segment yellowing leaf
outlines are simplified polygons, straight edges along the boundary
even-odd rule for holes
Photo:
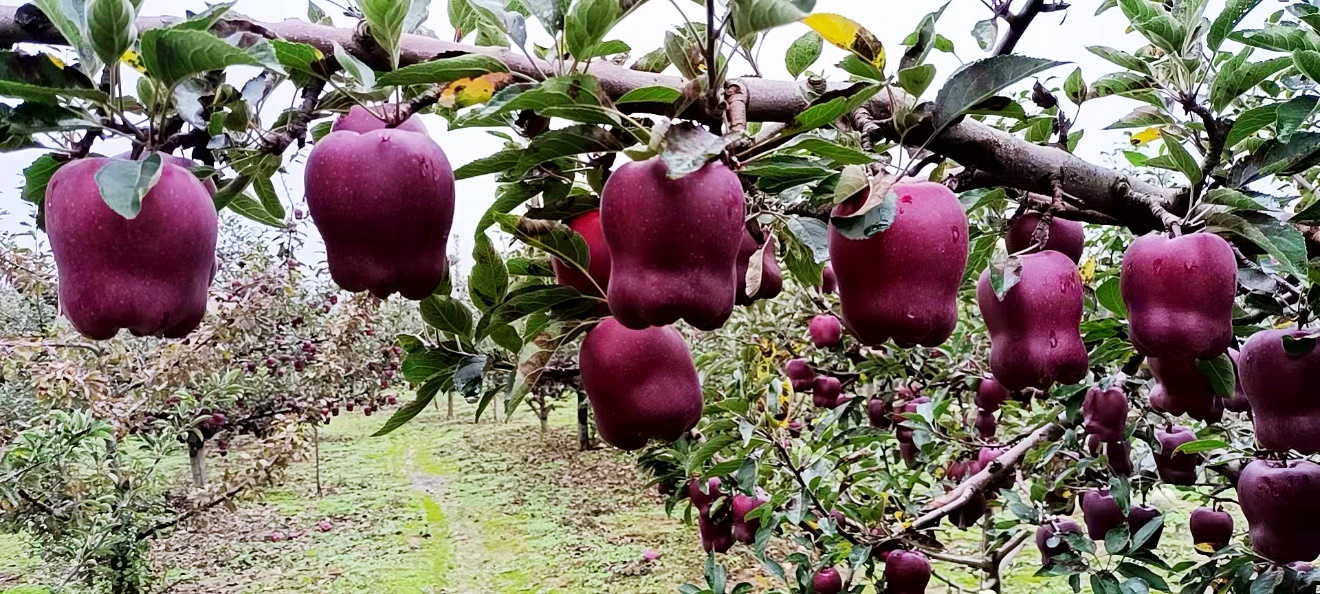
[[[65,68],[65,63],[61,59],[54,55],[50,54],[46,54],[47,58],[54,64],[61,69]]]
[[[883,71],[885,67],[886,59],[883,45],[876,36],[856,22],[839,14],[829,13],[815,13],[804,18],[803,22],[817,32],[822,38],[835,46],[849,51]]]
[[[1156,139],[1160,138],[1160,126],[1153,126],[1132,135],[1129,142],[1134,146],[1140,146],[1148,143]]]
[[[1079,268],[1079,272],[1083,285],[1090,285],[1093,280],[1095,279],[1097,264],[1094,258],[1088,258]]]
[[[508,73],[489,73],[478,77],[455,80],[447,85],[438,101],[439,105],[453,109],[457,109],[488,102],[493,94],[514,81],[512,75]]]
[[[141,57],[139,53],[130,48],[131,49],[126,50],[121,57],[121,62],[142,73],[146,73],[146,69],[142,62]]]
[[[1214,544],[1206,542],[1201,543],[1196,543],[1195,548],[1200,551],[1207,553],[1213,553],[1217,550],[1214,545]]]

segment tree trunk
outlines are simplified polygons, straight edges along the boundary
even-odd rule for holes
[[[313,437],[315,464],[316,496],[319,500],[322,496],[321,461],[319,454],[319,428],[317,424],[313,424]]]
[[[577,410],[578,428],[578,443],[580,451],[586,451],[592,449],[590,431],[589,404],[585,396],[585,391],[577,391],[578,406]]]
[[[205,442],[195,445],[189,445],[189,460],[193,486],[196,488],[203,488],[207,485],[205,453]]]
[[[548,417],[550,411],[548,407],[543,407],[538,413],[538,417],[540,421],[540,427],[542,435],[545,436],[548,432]]]

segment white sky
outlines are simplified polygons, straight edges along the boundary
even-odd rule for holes
[[[1145,44],[1139,34],[1124,34],[1126,20],[1116,8],[1099,17],[1092,16],[1101,0],[1073,0],[1070,11],[1040,15],[1016,50],[1019,54],[1074,62],[1041,75],[1058,78],[1052,86],[1061,86],[1061,81],[1078,65],[1089,82],[1118,68],[1084,50],[1087,45],[1105,45],[1131,51]],[[940,3],[929,0],[818,0],[816,12],[838,12],[859,21],[886,45],[892,72],[904,48],[899,44],[926,13],[939,9]],[[928,61],[938,67],[938,76],[925,98],[929,100],[959,63],[986,57],[969,33],[976,22],[990,15],[981,0],[952,0],[936,29],[954,42],[957,56],[933,51]],[[673,3],[665,0],[652,0],[615,28],[608,38],[628,42],[635,58],[661,45],[665,31],[682,22]],[[1092,160],[1103,160],[1102,152],[1110,151],[1125,138],[1121,133],[1100,130],[1138,105],[1135,101],[1112,97],[1086,104],[1074,129],[1087,131],[1077,153]],[[17,231],[31,224],[33,210],[20,199],[18,190],[22,185],[22,169],[40,153],[34,150],[0,154],[0,230]],[[498,150],[503,142],[478,128],[447,132],[444,119],[426,115],[427,126],[455,168]],[[469,251],[474,225],[494,198],[494,176],[458,181],[457,206],[453,234],[463,238],[460,250]],[[772,31],[760,54],[761,71],[767,78],[788,79],[782,58],[789,44],[808,30],[804,25],[796,24]],[[269,21],[306,17],[306,0],[238,0],[235,10],[258,20]],[[276,186],[290,211],[302,202],[302,158],[287,164],[288,174]],[[182,15],[184,10],[204,10],[203,0],[145,0],[142,15]],[[443,0],[433,0],[430,20],[425,24],[442,38],[453,38]],[[830,65],[831,76],[844,78],[842,71],[832,68],[846,53],[828,45],[813,71]],[[287,83],[268,104],[267,121],[290,101],[292,90]],[[352,24],[327,1],[316,1],[341,27]],[[702,8],[689,0],[675,0],[691,18],[697,19]],[[309,225],[311,258],[323,258],[315,232]],[[528,26],[532,41],[547,39],[539,26],[529,19]],[[1220,12],[1224,0],[1212,0],[1206,14],[1212,17]],[[96,151],[111,154],[122,151],[98,144]],[[736,63],[731,76],[750,74]],[[240,88],[245,79],[231,74],[230,82]],[[1258,20],[1269,10],[1264,5],[1251,20]],[[19,5],[21,0],[0,0],[0,5]]]

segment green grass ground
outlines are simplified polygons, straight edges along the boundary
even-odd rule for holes
[[[557,411],[545,436],[527,412],[511,423],[471,423],[469,409],[460,406],[460,419],[449,421],[433,409],[386,438],[369,438],[386,417],[345,413],[323,429],[321,443],[322,495],[316,494],[315,465],[310,458],[291,466],[283,483],[266,491],[260,499],[240,502],[234,509],[212,512],[158,543],[153,552],[157,566],[167,568],[168,592],[217,594],[266,592],[399,594],[673,592],[685,581],[700,583],[703,560],[694,529],[664,514],[661,499],[643,486],[631,455],[610,448],[578,453],[570,411]],[[26,543],[19,537],[0,535],[0,594],[42,594],[41,575]],[[1066,580],[1032,578],[1040,560],[1030,544],[1012,561],[1005,592],[1070,593]],[[1189,507],[1168,497],[1153,501],[1164,510],[1173,510],[1161,549],[1182,559],[1192,555],[1185,527]],[[946,524],[940,535],[952,553],[973,554],[981,538],[976,531],[958,532]],[[761,591],[773,586],[746,556],[729,557],[740,578],[752,580]],[[979,588],[976,576],[939,563],[940,574],[970,592]],[[642,563],[641,552],[649,547],[663,553],[658,563]],[[958,591],[934,581],[931,592]],[[329,531],[317,529],[320,521],[329,521]],[[275,543],[269,538],[277,531],[283,538]]]

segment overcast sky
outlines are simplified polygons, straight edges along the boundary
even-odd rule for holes
[[[1099,17],[1092,16],[1101,0],[1074,0],[1070,11],[1041,15],[1017,48],[1017,54],[1074,62],[1042,74],[1043,78],[1057,78],[1054,87],[1078,65],[1088,81],[1119,69],[1084,50],[1087,45],[1104,45],[1131,50],[1145,44],[1137,33],[1125,34],[1125,20],[1116,8]],[[901,42],[926,13],[939,9],[940,3],[929,0],[818,0],[816,12],[840,12],[858,21],[878,36],[888,50],[892,71],[902,51]],[[956,56],[933,51],[929,61],[938,67],[937,82],[931,87],[930,96],[941,86],[940,82],[962,62],[986,57],[970,34],[974,24],[990,15],[981,0],[952,0],[937,29],[956,44]],[[682,22],[673,1],[652,0],[615,28],[608,38],[628,42],[635,58],[661,45],[665,31]],[[1125,137],[1120,133],[1100,130],[1138,105],[1122,98],[1108,98],[1085,105],[1075,130],[1087,130],[1078,151],[1082,156],[1099,161]],[[40,153],[33,150],[0,155],[0,229],[15,231],[31,224],[33,210],[19,199],[23,168]],[[447,132],[445,120],[435,116],[425,116],[427,126],[455,168],[498,150],[503,141],[478,128]],[[469,239],[478,220],[494,197],[494,176],[458,181],[457,208],[453,234]],[[782,59],[789,44],[808,30],[804,25],[796,24],[772,31],[759,56],[764,77],[780,79],[789,78]],[[306,0],[239,0],[234,9],[257,20],[271,21],[306,17]],[[275,184],[290,210],[302,203],[302,158],[288,164],[288,173]],[[207,5],[201,0],[145,0],[142,15],[183,14],[183,10],[202,10]],[[453,30],[447,22],[446,0],[433,0],[431,19],[425,24],[442,38],[452,38]],[[292,91],[287,86],[267,104],[271,115],[289,104]],[[845,52],[828,46],[813,70],[839,62]],[[314,0],[343,27],[352,24],[329,2]],[[701,7],[688,0],[673,0],[696,21]],[[532,41],[543,41],[547,37],[532,20],[528,23]],[[1212,0],[1206,15],[1213,17],[1222,8],[1223,0]],[[745,67],[735,64],[731,76],[750,74]],[[126,150],[98,145],[97,151],[109,154]],[[1271,7],[1265,5],[1253,16],[1256,21]],[[241,87],[244,78],[231,75],[231,83]],[[308,257],[323,257],[318,249],[311,247]],[[19,5],[19,0],[0,0],[0,5]],[[841,71],[829,67],[829,75],[842,78]],[[462,250],[470,250],[471,239],[463,240]]]

